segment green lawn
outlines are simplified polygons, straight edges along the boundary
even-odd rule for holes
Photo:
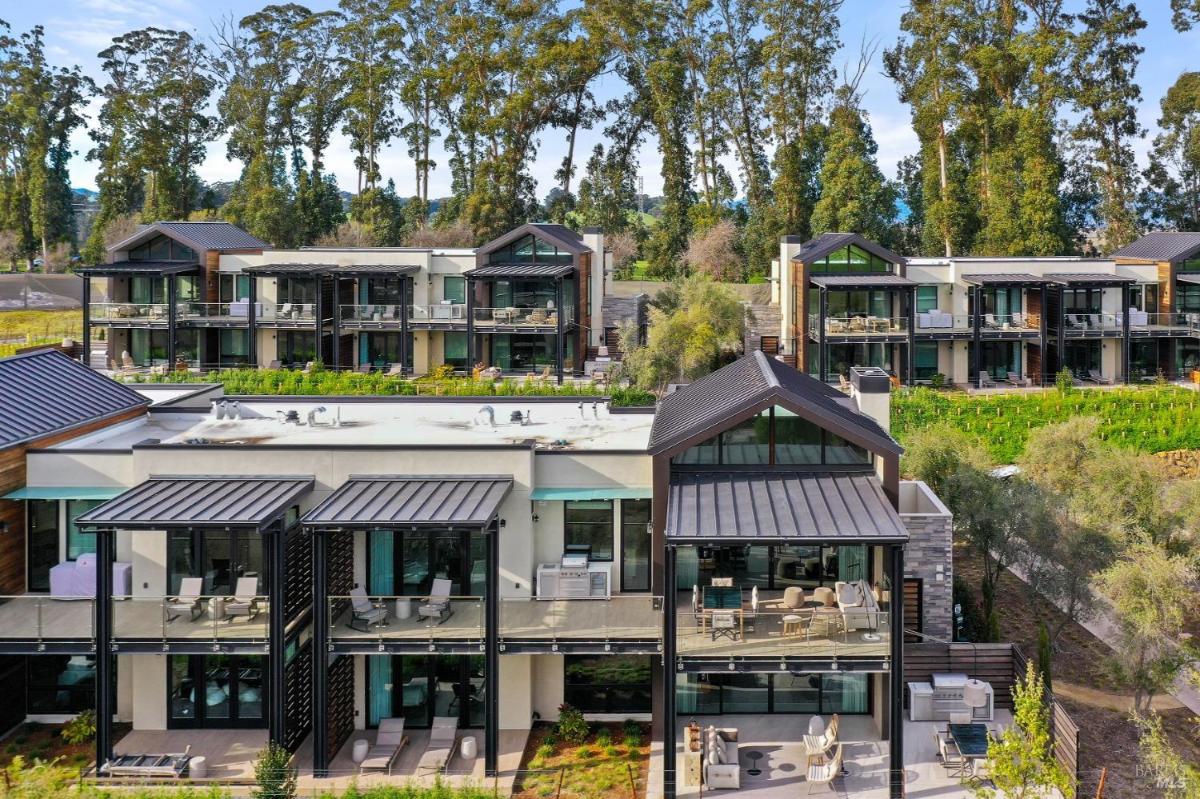
[[[1013,463],[1023,450],[1029,430],[1076,416],[1090,416],[1100,419],[1099,435],[1115,444],[1149,453],[1171,450],[1200,448],[1200,394],[1174,385],[1096,390],[1072,390],[1065,394],[1055,391],[970,396],[957,392],[939,392],[924,388],[909,389],[894,395],[892,406],[892,434],[903,444],[906,437],[915,431],[934,425],[947,423],[967,433],[986,447],[997,463]]]

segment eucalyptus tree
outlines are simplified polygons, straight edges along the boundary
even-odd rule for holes
[[[1152,155],[1146,176],[1149,186],[1143,200],[1152,224],[1182,230],[1200,230],[1200,72],[1183,72],[1161,100],[1158,124],[1160,131],[1154,140]]]
[[[309,244],[334,232],[344,217],[340,193],[334,175],[325,173],[325,156],[332,136],[345,115],[347,91],[338,62],[338,32],[344,18],[338,12],[320,12],[303,16],[294,22],[293,31],[298,43],[294,81],[299,93],[289,126],[297,213],[302,228],[298,234],[299,243]]]

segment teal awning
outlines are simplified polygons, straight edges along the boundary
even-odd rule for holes
[[[25,487],[9,493],[0,498],[7,500],[108,500],[114,498],[123,493],[128,489],[116,487]]]
[[[531,493],[531,499],[537,501],[591,500],[614,499],[648,499],[653,497],[652,487],[631,487],[591,488],[559,487],[547,487],[545,488],[535,488]]]

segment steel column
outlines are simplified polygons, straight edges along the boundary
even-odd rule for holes
[[[174,273],[167,276],[168,309],[167,324],[167,372],[174,371],[176,359],[176,326],[177,304],[177,277]]]
[[[410,287],[413,279],[402,277],[400,284],[401,293],[400,318],[400,340],[399,349],[400,371],[401,375],[406,374],[408,355],[408,315],[409,309],[407,297],[406,282]]]
[[[339,295],[340,281],[336,275],[331,278],[333,287],[333,336],[332,365],[333,369],[336,370],[340,367],[340,344],[341,326],[340,299]]]
[[[328,724],[327,719],[328,663],[329,658],[328,645],[327,549],[326,532],[315,529],[312,534],[313,606],[313,624],[312,727],[314,776],[321,777],[327,776],[328,762]]]
[[[908,350],[906,384],[911,385],[916,385],[915,370],[915,343],[916,315],[916,297],[917,287],[913,286],[909,289],[907,297],[908,303],[907,313],[908,331]]]
[[[286,534],[282,522],[278,522],[273,530],[267,531],[266,538],[271,568],[268,592],[269,612],[268,624],[270,645],[268,654],[270,679],[267,695],[272,698],[269,713],[269,740],[281,747],[285,745],[285,646],[286,614],[284,597],[286,581]]]
[[[979,285],[972,290],[973,296],[972,331],[973,330],[974,374],[968,374],[968,382],[975,382],[977,388],[983,388],[978,374],[983,372],[982,361],[981,335],[982,303],[982,289]]]
[[[1128,283],[1122,285],[1122,318],[1123,322],[1122,339],[1122,365],[1123,383],[1130,384],[1130,350],[1131,344],[1129,311],[1130,305],[1130,288]]]
[[[112,660],[112,601],[113,541],[114,531],[110,529],[96,529],[97,564],[95,612],[96,664],[95,672],[96,688],[96,760],[98,769],[111,758],[113,750],[112,731],[112,720],[114,712],[114,699],[115,673]]]
[[[904,779],[903,729],[904,713],[903,704],[904,668],[903,664],[904,648],[903,620],[904,586],[904,545],[893,545],[891,555],[889,623],[891,634],[890,646],[891,652],[891,666],[889,674],[890,710],[889,724],[890,794],[891,799],[899,799],[904,796]]]
[[[257,316],[257,278],[251,274],[248,278],[249,282],[249,298],[247,337],[248,357],[249,365],[258,366]]]
[[[828,305],[827,298],[827,289],[822,285],[818,290],[819,294],[818,335],[818,363],[819,379],[823,382],[828,381],[826,336]]]
[[[83,325],[82,330],[82,355],[81,359],[85,366],[91,367],[90,347],[91,343],[90,306],[91,284],[91,276],[84,275],[83,280],[82,295],[81,300]]]
[[[466,369],[467,376],[473,376],[475,357],[475,341],[474,322],[475,300],[476,281],[470,277],[466,277],[467,346]]]
[[[323,290],[322,279],[320,275],[315,275],[313,278],[316,287],[314,307],[315,325],[315,345],[316,359],[323,363],[325,362],[323,346],[323,307],[322,298]]]
[[[562,385],[564,377],[564,326],[563,287],[563,279],[560,277],[555,279],[556,340],[556,377],[558,385]]]
[[[1041,283],[1039,290],[1040,295],[1039,334],[1039,344],[1041,351],[1041,355],[1040,384],[1045,384],[1048,361],[1047,320],[1047,312],[1048,294],[1047,284]]]
[[[663,799],[675,799],[676,793],[676,626],[676,574],[677,550],[674,545],[667,545],[664,566],[664,623],[662,669],[663,767]]]
[[[486,651],[485,656],[485,692],[486,696],[484,761],[485,777],[492,778],[498,775],[498,738],[500,674],[499,639],[499,587],[498,582],[499,560],[499,526],[494,521],[487,533],[488,554],[486,575],[485,620]]]

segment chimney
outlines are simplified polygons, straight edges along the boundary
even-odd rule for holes
[[[891,376],[879,367],[851,367],[850,372],[851,395],[859,411],[875,420],[884,430],[890,433],[890,404]]]
[[[583,243],[592,250],[589,284],[587,288],[588,307],[587,312],[590,319],[590,328],[588,332],[589,345],[598,347],[604,343],[603,298],[605,294],[609,271],[608,257],[605,251],[603,230],[597,227],[588,227],[583,229],[581,235]]]
[[[796,266],[792,260],[804,242],[801,237],[793,235],[780,236],[778,261],[772,261],[772,302],[778,304],[781,317],[781,336],[787,344],[789,353],[798,355],[798,352],[792,352],[791,345],[799,334],[792,323],[795,313],[793,306],[795,302],[794,273]]]

